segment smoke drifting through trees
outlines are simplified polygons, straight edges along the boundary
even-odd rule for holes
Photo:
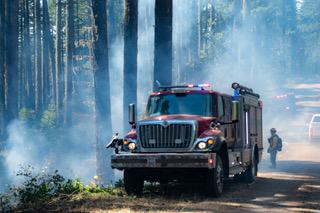
[[[124,94],[124,102],[122,96],[124,91],[123,86],[129,91],[137,91],[138,112],[141,118],[146,102],[147,94],[152,91],[154,80],[158,80],[163,84],[171,84],[171,75],[174,83],[187,83],[212,82],[215,90],[230,91],[230,86],[233,81],[238,81],[253,88],[266,99],[284,91],[282,86],[297,78],[305,79],[309,76],[318,76],[320,50],[313,43],[319,41],[320,27],[319,29],[320,5],[317,0],[305,0],[299,4],[293,0],[281,1],[209,0],[171,1],[139,0],[132,13],[138,20],[138,51],[124,47],[125,25],[124,1],[93,1],[103,5],[92,12],[92,0],[67,1],[63,0],[35,0],[36,5],[30,0],[17,1],[5,0],[0,2],[0,30],[6,34],[0,37],[0,135],[7,140],[5,144],[9,156],[17,152],[16,148],[29,147],[25,153],[40,153],[28,156],[34,160],[21,159],[22,163],[33,163],[42,167],[45,158],[52,169],[65,167],[56,159],[62,156],[70,156],[66,164],[75,171],[80,169],[79,163],[87,168],[86,175],[80,175],[88,180],[96,174],[96,163],[100,168],[99,173],[107,172],[104,177],[112,178],[111,169],[108,169],[107,158],[103,145],[110,136],[112,130],[123,134],[123,125],[127,119],[127,114],[123,114],[130,100]],[[103,17],[102,29],[93,27],[95,23],[92,14],[99,10]],[[124,61],[124,50],[132,50],[130,55],[133,62],[137,53],[137,68]],[[124,70],[137,71],[137,86],[126,83],[132,81]],[[17,167],[11,158],[6,158],[11,175]],[[281,123],[271,122],[272,116],[265,114],[266,128]],[[101,45],[93,45],[97,40],[97,34],[103,33],[104,40]],[[166,23],[165,31],[161,30],[164,25],[155,21],[162,18]],[[127,23],[128,29],[133,28],[136,20]],[[161,40],[168,42],[166,48],[159,46]],[[164,54],[168,60],[162,63],[160,59]],[[96,150],[103,160],[95,159]],[[94,127],[97,123],[98,130],[96,139]],[[95,118],[100,119],[104,123],[95,122]],[[267,103],[265,113],[271,108]],[[305,115],[299,119],[304,123]],[[4,127],[8,126],[7,137]],[[286,130],[285,124],[281,125],[282,129]],[[67,124],[62,128],[64,119]],[[12,119],[21,119],[21,123]],[[93,115],[98,112],[98,118]],[[106,63],[109,57],[110,64]],[[129,30],[127,35],[132,34]]]

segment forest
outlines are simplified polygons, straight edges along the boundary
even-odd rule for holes
[[[71,176],[76,176],[88,181],[96,174],[100,177],[101,184],[106,185],[114,181],[115,175],[109,165],[108,157],[112,151],[105,150],[105,145],[114,132],[125,133],[129,128],[127,117],[129,103],[136,103],[138,107],[138,115],[142,117],[148,94],[159,84],[164,85],[206,82],[212,82],[215,88],[227,90],[231,82],[238,81],[254,86],[263,94],[266,88],[279,88],[287,82],[302,81],[309,78],[318,79],[320,63],[320,1],[315,0],[121,0],[0,0],[0,169],[1,181],[6,184],[20,165],[31,165],[37,168],[58,169]]]

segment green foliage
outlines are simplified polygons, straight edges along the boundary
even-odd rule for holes
[[[299,13],[299,30],[303,43],[300,43],[300,46],[303,47],[303,55],[306,60],[304,61],[307,68],[316,72],[319,72],[318,68],[320,64],[320,51],[319,47],[320,41],[320,1],[310,0],[304,0]]]
[[[17,187],[13,187],[10,189],[14,197],[18,204],[22,205],[30,203],[33,203],[45,201],[51,198],[61,192],[63,188],[65,183],[65,179],[56,171],[52,173],[46,174],[43,173],[34,175],[33,176],[31,166],[30,168],[20,171],[16,176],[21,176],[25,178],[25,180],[21,186]]]
[[[56,113],[55,108],[53,104],[50,104],[48,107],[48,109],[44,111],[41,119],[41,127],[46,128],[52,128],[56,127]]]
[[[78,179],[70,180],[72,179],[65,179],[57,170],[51,173],[47,173],[43,172],[34,174],[34,169],[30,166],[21,169],[16,175],[24,178],[24,182],[18,186],[11,186],[9,192],[5,194],[0,194],[0,212],[9,211],[13,209],[22,208],[25,206],[44,203],[53,198],[59,197],[61,195],[92,194],[101,193],[104,195],[113,195],[122,196],[125,194],[122,188],[124,182],[121,180],[117,182],[115,187],[102,188],[94,183],[89,184],[91,185],[86,185]]]
[[[21,110],[20,108],[19,115],[19,119],[23,121],[30,121],[34,120],[35,116],[34,113],[35,112],[27,108],[22,108]]]
[[[124,183],[123,179],[118,179],[120,180],[116,181],[114,185],[115,185],[115,187],[119,188],[124,187]]]
[[[0,193],[0,212],[8,212],[12,210],[11,205],[11,197],[8,195],[1,195]]]
[[[88,185],[83,184],[80,180],[81,179],[70,180],[70,179],[66,181],[61,190],[61,192],[65,193],[66,194],[83,193],[100,193],[105,191],[105,189],[103,189],[99,186],[94,184]]]
[[[49,104],[48,108],[45,110],[44,110],[42,115],[40,119],[37,118],[35,113],[34,111],[27,108],[21,108],[19,112],[19,119],[22,121],[29,122],[27,123],[33,125],[31,126],[41,127],[44,129],[52,129],[56,127],[56,115],[55,108],[54,104]]]

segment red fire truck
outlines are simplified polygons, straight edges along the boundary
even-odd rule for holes
[[[254,182],[258,169],[258,164],[261,159],[263,147],[262,136],[262,103],[259,99],[259,95],[253,92],[253,90],[237,83],[233,83],[234,94],[232,96],[211,90],[208,84],[177,86],[160,86],[158,91],[152,93],[149,98],[146,111],[146,119],[135,121],[135,108],[134,104],[129,104],[129,122],[133,129],[121,140],[116,134],[106,147],[115,148],[115,153],[111,158],[111,166],[116,169],[124,170],[124,182],[126,193],[138,195],[142,193],[145,181],[163,183],[197,181],[203,183],[208,194],[216,197],[222,194],[225,180],[232,176],[250,182]]]

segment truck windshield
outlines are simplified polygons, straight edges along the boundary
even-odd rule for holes
[[[211,116],[215,115],[216,108],[215,99],[212,94],[197,94],[178,93],[174,94],[163,94],[155,96],[150,97],[147,107],[147,116],[167,115],[174,114],[185,114],[205,116]]]

